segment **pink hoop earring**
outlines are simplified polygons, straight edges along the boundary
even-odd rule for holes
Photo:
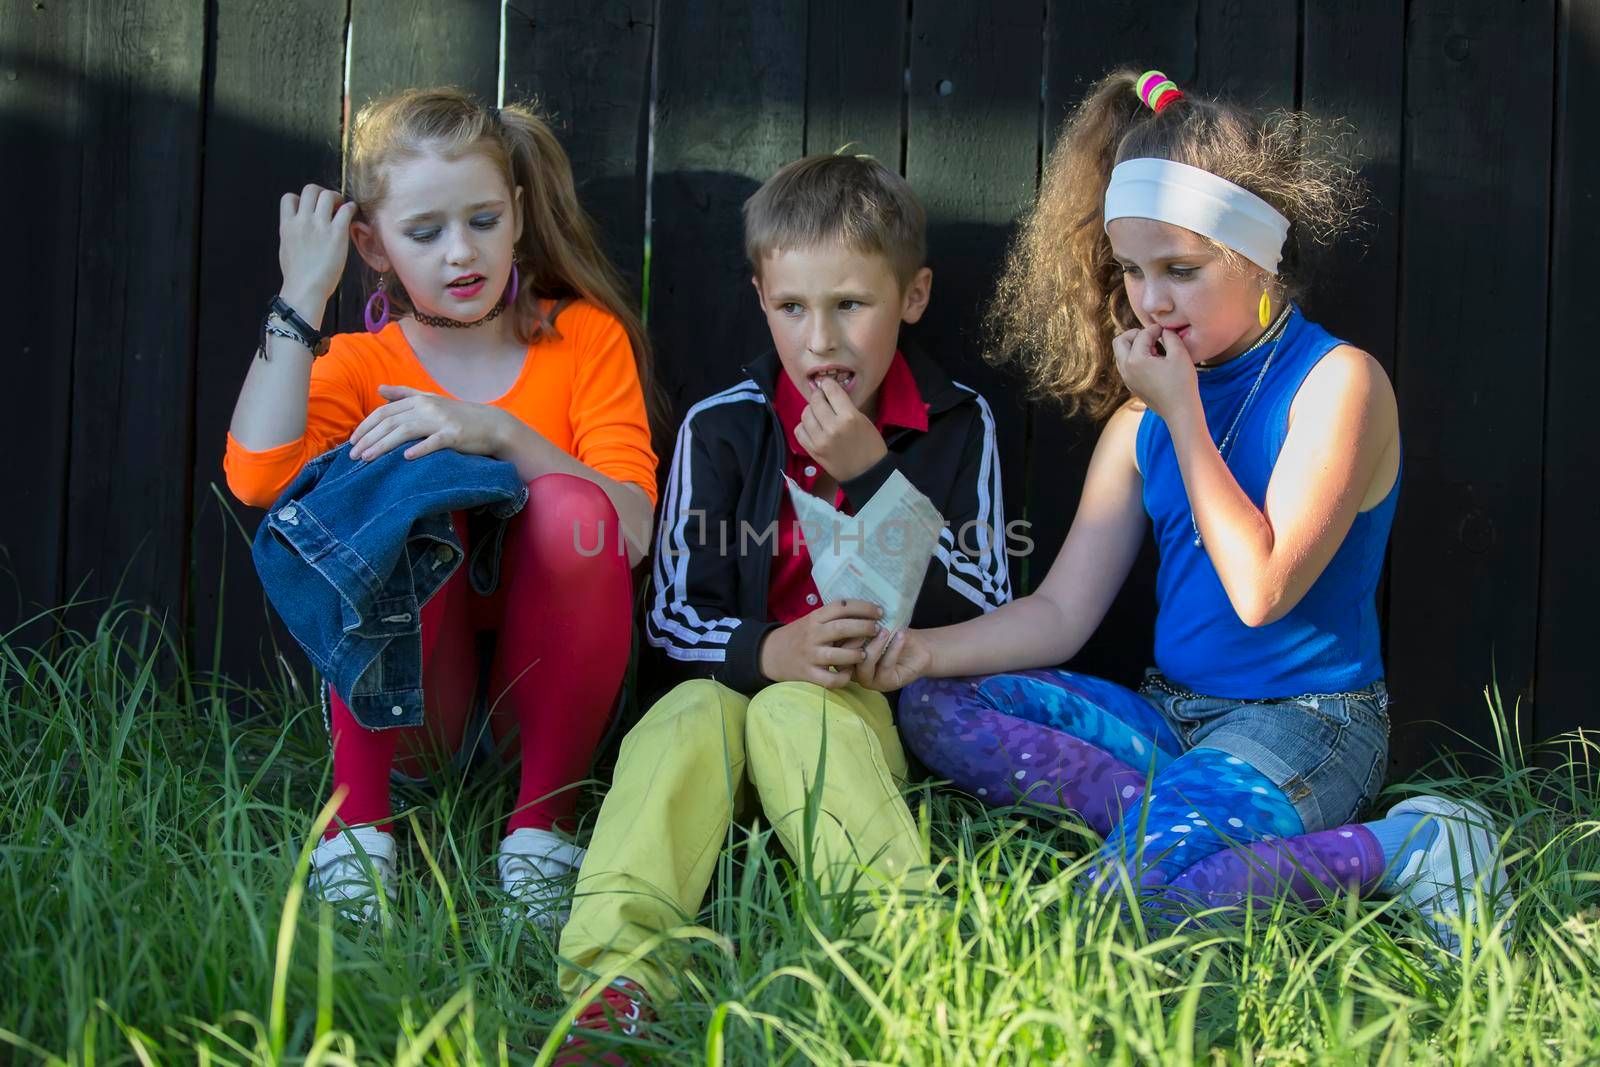
[[[505,299],[505,303],[508,307],[514,304],[519,291],[520,280],[517,264],[513,262],[509,287]]]
[[[387,275],[380,275],[378,285],[366,303],[364,310],[364,318],[366,329],[371,333],[378,333],[387,325],[390,315],[390,304],[385,291],[387,283]],[[374,304],[381,302],[382,307],[381,314],[374,315]]]

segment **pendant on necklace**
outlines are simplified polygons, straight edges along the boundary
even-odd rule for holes
[[[1286,321],[1291,309],[1287,305],[1275,323],[1243,356],[1271,340],[1272,347],[1222,441],[1216,448],[1226,468],[1230,445],[1242,419],[1260,387],[1271,365],[1285,332],[1280,329]],[[1191,525],[1194,532],[1193,545],[1197,548],[1203,548],[1203,540],[1191,506]]]

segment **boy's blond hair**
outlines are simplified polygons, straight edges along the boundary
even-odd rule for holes
[[[837,242],[858,253],[884,255],[903,288],[924,264],[926,253],[926,213],[905,179],[869,156],[825,154],[803,157],[782,167],[746,201],[743,208],[746,254],[758,277],[764,257],[781,250],[803,249]]]

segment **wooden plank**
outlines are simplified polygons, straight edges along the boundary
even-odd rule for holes
[[[0,159],[28,161],[26,166],[0,166],[0,200],[29,208],[14,213],[11,223],[14,246],[28,253],[0,257],[0,292],[27,295],[27,313],[12,318],[0,344],[0,390],[19,401],[12,413],[19,440],[26,442],[25,462],[7,463],[2,489],[10,505],[0,519],[0,631],[10,631],[20,621],[61,603],[75,298],[82,156],[80,140],[85,83],[81,61],[86,18],[80,10],[64,5],[7,4],[0,8]],[[49,628],[34,626],[11,640],[36,642]]]
[[[1600,573],[1593,564],[1593,547],[1600,542],[1600,455],[1594,447],[1594,412],[1600,405],[1600,369],[1592,355],[1593,338],[1600,333],[1600,303],[1593,298],[1600,278],[1591,250],[1600,244],[1600,198],[1592,177],[1600,171],[1600,145],[1594,136],[1593,102],[1600,97],[1600,5],[1559,0],[1554,211],[1546,429],[1538,646],[1533,733],[1540,739],[1582,727],[1592,732],[1600,728],[1594,694],[1593,607],[1600,598]]]
[[[581,202],[599,225],[608,255],[638,295],[643,271],[646,173],[651,59],[654,31],[651,0],[542,0],[506,8],[506,101],[535,98],[554,125],[571,160]]]
[[[1198,42],[1199,0],[1155,0],[1149,3],[1125,0],[1090,5],[1054,0],[1050,3],[1046,24],[1045,87],[1046,145],[1052,144],[1060,126],[1095,81],[1115,68],[1161,69],[1182,87],[1194,81]]]
[[[1014,373],[998,371],[981,358],[981,322],[1015,224],[1033,200],[1038,172],[1043,13],[1041,5],[1012,2],[982,5],[940,0],[913,6],[907,113],[906,176],[929,211],[929,262],[934,274],[933,297],[924,319],[910,333],[937,356],[955,379],[980,391],[988,399],[996,418],[1007,518],[1023,516],[1027,408],[1022,383]]]
[[[902,124],[905,103],[904,58],[908,28],[906,4],[883,2],[864,5],[843,0],[812,0],[808,6],[809,27],[804,151],[809,154],[836,151],[848,144],[852,153],[872,155],[892,169],[900,170],[903,147]]]
[[[350,59],[349,82],[351,114],[375,97],[407,88],[452,85],[467,90],[491,105],[497,103],[501,28],[501,5],[493,0],[350,0]]]
[[[68,495],[66,585],[85,581],[87,593],[148,606],[181,627],[190,498],[193,337],[206,4],[201,0],[141,5],[88,6],[83,66],[91,73],[82,129],[85,166],[82,173]],[[79,617],[82,622],[97,616],[99,606]]]
[[[383,95],[413,87],[458,86],[492,107],[498,102],[501,25],[501,5],[493,0],[349,0],[349,42],[347,120],[353,120],[363,105]],[[341,331],[363,330],[362,308],[369,293],[359,257],[352,253],[339,293],[336,316]]]
[[[1197,0],[1173,0],[1152,4],[1123,1],[1100,5],[1079,5],[1057,0],[1048,9],[1045,38],[1045,151],[1054,148],[1066,119],[1095,81],[1114,68],[1161,69],[1181,85],[1192,81],[1196,50]],[[1029,448],[1027,500],[1035,547],[1028,576],[1035,588],[1056,557],[1076,510],[1100,426],[1083,417],[1068,419],[1048,403],[1034,407]],[[1156,556],[1153,540],[1147,534],[1141,553],[1106,617],[1070,665],[1076,670],[1134,685],[1153,660]]]
[[[232,408],[249,365],[267,299],[281,287],[277,218],[279,197],[312,181],[334,188],[339,183],[346,5],[316,0],[227,0],[217,5],[206,117],[201,229],[194,414],[195,436],[191,610],[194,664],[219,666],[235,681],[248,684],[271,676],[262,670],[273,648],[295,648],[267,606],[250,558],[249,541],[260,515],[228,497],[221,465]],[[279,28],[287,21],[301,30],[286,38]]]
[[[1397,314],[1401,131],[1404,84],[1404,18],[1402,8],[1390,0],[1306,0],[1301,90],[1302,108],[1320,118],[1343,117],[1350,125],[1341,138],[1341,148],[1357,157],[1371,196],[1357,232],[1331,249],[1309,248],[1303,272],[1312,287],[1304,301],[1307,314],[1335,334],[1370,352],[1393,374]]]
[[[1407,109],[1402,206],[1400,333],[1397,372],[1401,427],[1407,428],[1404,482],[1392,545],[1389,676],[1397,712],[1412,720],[1433,719],[1482,743],[1492,737],[1481,691],[1495,671],[1508,706],[1526,690],[1533,665],[1540,539],[1540,488],[1545,372],[1554,14],[1551,0],[1510,5],[1493,0],[1417,0],[1410,9],[1407,33]],[[1420,753],[1428,744],[1453,745],[1447,731],[1396,733],[1396,747]]]
[[[656,115],[649,317],[659,354],[662,384],[679,417],[693,403],[739,379],[741,365],[772,344],[750,284],[750,271],[743,254],[741,205],[779,166],[802,155],[806,23],[804,7],[775,0],[707,0],[695,5],[671,5],[658,28]]]
[[[1300,96],[1303,109],[1322,119],[1345,118],[1350,125],[1339,137],[1341,149],[1357,159],[1370,196],[1354,232],[1330,247],[1305,244],[1297,271],[1309,289],[1302,301],[1307,315],[1340,337],[1374,355],[1392,377],[1398,320],[1400,171],[1404,61],[1404,10],[1391,0],[1305,0]],[[1388,563],[1376,594],[1381,619],[1387,619]],[[1414,768],[1402,762],[1405,751],[1391,751],[1391,778],[1399,778]],[[1392,710],[1393,722],[1410,723],[1414,710],[1401,704]]]
[[[1203,91],[1227,97],[1249,107],[1292,108],[1297,104],[1295,95],[1298,64],[1299,4],[1276,0],[1210,0],[1199,7],[1195,85]]]

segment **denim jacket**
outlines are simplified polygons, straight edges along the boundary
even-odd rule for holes
[[[345,700],[357,722],[369,729],[415,726],[423,721],[420,609],[461,564],[463,551],[451,520],[451,511],[475,510],[492,524],[483,537],[476,536],[468,574],[474,589],[487,596],[496,586],[505,522],[526,504],[527,489],[512,463],[444,449],[409,461],[398,447],[372,461],[352,461],[344,444],[308,462],[267,514],[255,537],[252,554],[266,594],[311,662]]]

